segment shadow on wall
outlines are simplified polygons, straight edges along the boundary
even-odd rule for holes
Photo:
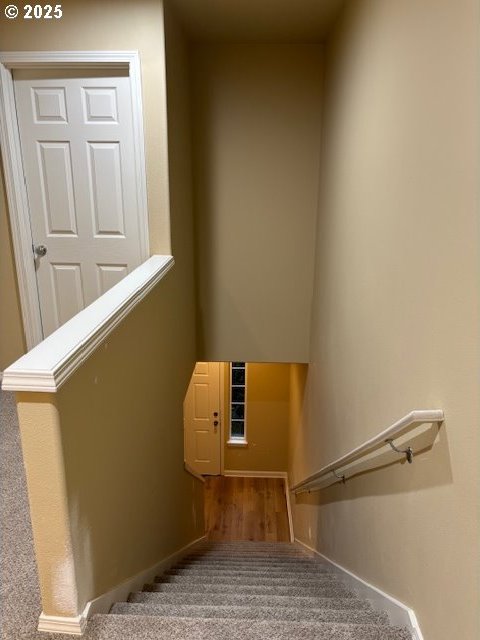
[[[410,466],[404,457],[400,462],[398,454],[383,450],[365,463],[350,467],[350,472],[345,470],[347,479],[345,483],[339,482],[319,490],[315,490],[309,493],[302,493],[295,496],[295,504],[316,506],[371,496],[382,496],[423,491],[434,487],[452,484],[453,480],[446,425],[433,424],[414,437],[411,437],[401,445],[401,449],[411,446],[414,451],[414,461]],[[362,469],[367,463],[371,468]]]

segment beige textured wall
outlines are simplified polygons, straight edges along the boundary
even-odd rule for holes
[[[23,450],[38,571],[43,610],[60,615],[76,615],[79,611],[78,593],[72,542],[72,536],[63,457],[61,427],[55,394],[33,394],[19,393],[16,398]]]
[[[318,188],[321,88],[321,48],[315,45],[198,45],[191,49],[193,85],[192,106],[194,137],[195,202],[197,251],[199,360],[298,362],[307,361],[313,274],[314,236]]]
[[[2,167],[0,161],[0,372],[25,353],[25,344],[19,298],[17,289],[15,267],[13,257],[6,200],[3,183]]]
[[[286,471],[287,467],[288,450],[290,365],[280,364],[248,363],[247,396],[247,447],[229,446],[227,442],[229,435],[229,365],[225,364],[225,393],[224,466],[226,470],[271,471]]]
[[[169,14],[166,21],[166,39],[168,64],[167,91],[171,108],[169,120],[171,215],[172,240],[176,261],[175,267],[121,324],[56,394],[19,394],[19,415],[31,503],[33,527],[41,580],[43,611],[51,615],[75,615],[82,610],[86,602],[161,560],[203,534],[203,485],[183,471],[183,401],[195,360],[195,337],[192,222],[187,113],[185,109],[188,84],[186,43],[174,17]],[[145,24],[146,14],[141,21],[147,34],[158,26]],[[160,71],[152,76],[158,84],[163,76]],[[138,16],[132,12],[134,24]]]
[[[196,348],[195,311],[194,237],[191,134],[190,123],[189,66],[187,41],[176,16],[166,5],[165,11],[166,77],[168,120],[168,156],[169,178],[170,222],[172,252],[175,258],[175,271],[179,288],[178,297],[183,301],[182,308],[178,309],[179,317],[179,327],[188,326],[188,333],[183,333],[182,348],[194,355]],[[194,371],[195,360],[193,356],[190,374]]]
[[[321,185],[311,359],[303,400],[301,371],[292,372],[297,384],[298,423],[293,426],[292,481],[297,481],[365,440],[413,409],[444,408],[447,417],[434,448],[418,456],[413,465],[396,465],[297,500],[295,511],[295,535],[416,610],[426,640],[478,637],[479,485],[479,327],[478,93],[479,65],[478,37],[479,7],[474,0],[354,0],[349,2],[326,47]]]
[[[83,609],[86,602],[154,564],[203,534],[203,485],[183,471],[182,403],[191,371],[190,354],[169,338],[174,332],[179,335],[178,315],[173,304],[179,293],[175,273],[171,272],[55,395],[18,393],[20,422],[31,505],[34,534],[41,580],[43,611],[51,615],[74,615]],[[72,588],[74,574],[77,589]]]
[[[162,2],[158,0],[143,0],[134,4],[128,0],[69,0],[63,5],[63,16],[61,20],[44,21],[0,20],[0,47],[1,51],[42,50],[138,50],[141,58],[146,156],[147,189],[150,233],[150,253],[170,253],[170,241],[166,119],[165,96],[165,61]],[[10,308],[16,304],[14,288],[10,280],[2,281],[1,302]],[[0,238],[0,251],[2,255],[11,255],[8,237],[2,234]],[[0,362],[8,361],[10,356],[9,350],[0,341]],[[7,338],[19,343],[21,336],[20,332],[8,330]],[[0,202],[4,199],[4,188],[0,183]],[[3,323],[0,332],[4,334]]]

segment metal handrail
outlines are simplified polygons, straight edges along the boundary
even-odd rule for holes
[[[307,491],[320,481],[327,474],[332,473],[339,480],[344,480],[344,474],[338,474],[337,470],[349,463],[357,460],[379,446],[388,444],[399,453],[406,455],[409,462],[413,459],[413,450],[409,447],[406,451],[401,451],[394,447],[393,442],[394,438],[401,435],[411,427],[427,423],[441,423],[444,419],[444,414],[443,410],[414,410],[378,434],[344,455],[309,476],[303,480],[290,487],[290,490],[294,492]]]
[[[194,470],[188,463],[184,461],[184,467],[185,471],[203,483],[205,483],[205,478]]]

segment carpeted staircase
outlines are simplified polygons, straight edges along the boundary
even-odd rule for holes
[[[130,640],[386,640],[413,640],[408,629],[391,626],[386,613],[373,610],[368,601],[361,599],[344,585],[340,576],[327,565],[295,545],[287,543],[236,542],[232,543],[206,543],[140,592],[130,594],[128,602],[115,604],[108,615],[95,615],[89,625],[92,636],[108,640],[122,638]]]

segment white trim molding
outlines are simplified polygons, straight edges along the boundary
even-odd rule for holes
[[[86,628],[88,617],[88,611],[86,607],[81,615],[75,617],[57,616],[51,616],[42,612],[39,617],[39,620],[37,630],[41,632],[57,633],[58,634],[83,635]]]
[[[287,479],[287,472],[283,471],[263,471],[241,470],[229,470],[225,469],[223,475],[229,477],[241,477],[264,478],[282,478]]]
[[[32,252],[32,239],[27,191],[24,174],[14,92],[13,70],[29,68],[89,68],[104,69],[127,68],[131,84],[134,137],[134,147],[132,151],[135,160],[137,199],[141,252],[144,261],[149,255],[148,218],[142,101],[140,60],[138,51],[90,51],[86,52],[70,51],[23,51],[19,52],[0,52],[0,145],[2,152],[7,195],[23,324],[28,350],[43,341],[43,334],[35,270]]]
[[[3,374],[2,389],[12,391],[56,392],[88,357],[107,337],[131,310],[141,302],[174,265],[173,256],[154,255],[91,304],[54,332],[38,345],[5,370]]]
[[[38,631],[70,634],[71,635],[83,635],[89,618],[95,614],[108,613],[113,603],[125,601],[131,592],[141,590],[145,583],[149,583],[157,576],[176,564],[196,547],[206,540],[206,535],[204,535],[147,569],[126,580],[109,591],[88,602],[80,615],[75,617],[49,616],[42,612],[39,618]]]
[[[248,447],[248,443],[245,439],[241,439],[240,438],[236,439],[229,439],[225,444],[229,447],[235,447],[246,448]]]
[[[219,391],[220,399],[219,397],[220,419],[220,439],[219,443],[220,453],[220,474],[224,476],[225,462],[225,448],[224,444],[225,440],[225,373],[226,362],[219,362]]]
[[[325,562],[331,565],[345,584],[351,589],[358,593],[361,597],[369,600],[375,610],[387,612],[391,623],[395,625],[407,627],[412,634],[413,640],[424,640],[417,618],[413,610],[409,607],[380,589],[374,586],[347,569],[330,559],[326,556],[297,538],[295,538],[295,542],[311,553],[318,556]]]
[[[11,229],[21,310],[27,348],[31,348],[42,340],[43,336],[34,263],[32,256],[32,238],[30,226],[28,201],[23,169],[20,140],[16,116],[16,111],[12,73],[4,60],[4,54],[0,54],[0,145],[2,152],[3,166]]]

